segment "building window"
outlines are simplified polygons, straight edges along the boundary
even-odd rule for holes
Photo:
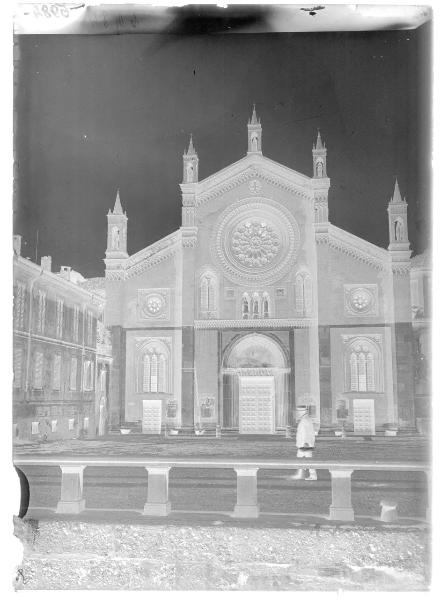
[[[53,357],[53,364],[52,385],[52,389],[55,390],[60,390],[61,388],[61,355],[56,353]]]
[[[306,272],[301,272],[296,275],[295,282],[295,308],[296,312],[304,316],[310,315],[312,307],[312,281],[310,275]]]
[[[200,311],[203,313],[214,313],[217,309],[217,280],[214,274],[209,272],[203,274],[200,279]]]
[[[57,299],[56,304],[56,335],[58,338],[62,338],[63,334],[63,325],[64,305],[64,301],[61,299]]]
[[[13,386],[16,388],[21,388],[22,384],[23,366],[23,349],[19,347],[14,349],[13,358]]]
[[[85,360],[84,363],[83,390],[88,391],[93,390],[93,371],[94,363],[90,360]]]
[[[263,294],[262,306],[263,312],[263,318],[269,318],[269,296],[266,291]]]
[[[157,346],[153,346],[145,351],[142,358],[142,374],[140,391],[150,393],[169,393],[170,389],[170,368],[168,354],[165,350]]]
[[[354,392],[377,392],[381,390],[380,354],[378,348],[370,340],[362,339],[355,342],[350,346],[347,352],[347,390]]]
[[[16,288],[15,302],[14,311],[14,324],[17,329],[22,329],[24,326],[25,302],[26,287],[24,283],[18,282]]]
[[[251,294],[245,292],[242,297],[242,319],[252,319],[269,318],[270,314],[270,298],[268,292],[263,292],[261,296],[257,291]]]
[[[78,343],[79,337],[79,308],[78,306],[74,306],[73,311],[73,340]]]
[[[44,359],[43,352],[37,351],[34,355],[33,383],[33,389],[42,389],[43,385],[43,363]]]
[[[247,293],[245,293],[244,295],[243,293],[242,304],[242,317],[243,319],[247,319],[249,318],[249,314],[250,304],[249,297]]]
[[[260,298],[258,294],[254,293],[252,297],[252,305],[251,303],[252,309],[252,318],[257,320],[260,316]]]
[[[37,332],[44,333],[45,329],[46,311],[46,293],[40,290],[39,289],[38,296],[38,304],[37,327]]]
[[[92,347],[93,339],[93,313],[89,311],[87,311],[87,323],[86,321],[87,327],[87,344]]]
[[[77,379],[78,361],[77,357],[73,357],[71,358],[70,371],[70,390],[75,391],[77,388]]]

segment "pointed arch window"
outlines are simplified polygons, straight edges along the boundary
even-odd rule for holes
[[[252,299],[252,318],[257,320],[260,316],[260,298],[258,294],[254,292]]]
[[[295,282],[295,308],[296,312],[304,316],[310,315],[312,310],[313,301],[312,280],[310,275],[307,271],[302,271],[296,275]]]
[[[270,314],[269,307],[269,296],[266,291],[263,293],[262,308],[263,318],[269,318]]]
[[[217,309],[217,278],[212,272],[206,272],[200,277],[199,292],[200,303],[199,304],[202,316],[209,317],[213,316]]]
[[[370,340],[366,339],[361,339],[351,345],[347,354],[347,390],[357,392],[380,392],[382,384],[382,376],[380,356],[381,357],[380,351],[376,344]]]
[[[250,303],[249,297],[247,293],[244,293],[242,299],[242,318],[244,319],[248,319],[249,317]]]
[[[170,377],[170,362],[168,350],[160,344],[155,345],[150,345],[144,350],[139,364],[140,366],[138,391],[146,393],[170,393],[171,388]]]

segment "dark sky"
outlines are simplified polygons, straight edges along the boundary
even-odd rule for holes
[[[388,246],[387,205],[397,175],[401,189],[408,202],[409,232],[412,248],[419,253],[429,244],[431,57],[430,24],[415,30],[318,34],[143,35],[50,35],[16,37],[15,138],[16,169],[14,231],[24,236],[23,255],[35,258],[36,233],[39,229],[38,256],[52,254],[54,267],[69,265],[86,276],[103,275],[106,240],[106,213],[113,206],[117,187],[129,218],[128,243],[130,255],[180,227],[181,156],[192,131],[200,160],[199,177],[203,178],[243,157],[247,149],[246,125],[254,101],[263,126],[263,153],[272,159],[311,176],[311,148],[319,126],[328,149],[327,167],[332,182],[328,202],[331,222],[382,247]]]

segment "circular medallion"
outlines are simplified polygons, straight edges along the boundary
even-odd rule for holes
[[[251,192],[251,193],[255,193],[255,194],[260,192],[262,188],[262,185],[260,181],[255,179],[253,180],[251,180],[248,185]]]
[[[155,295],[149,297],[147,303],[147,311],[154,315],[156,314],[162,309],[163,305],[163,301],[161,297]]]
[[[221,216],[212,241],[211,249],[214,259],[225,272],[230,279],[238,283],[247,282],[269,282],[278,280],[292,264],[299,244],[299,228],[293,216],[281,205],[271,200],[259,198],[254,198],[246,200],[242,200],[229,207]]]
[[[368,289],[364,288],[357,288],[350,291],[349,303],[351,307],[355,312],[362,313],[368,312],[371,308],[374,300],[373,295]]]

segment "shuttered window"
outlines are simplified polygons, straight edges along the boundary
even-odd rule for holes
[[[53,390],[60,390],[61,388],[61,355],[56,353],[53,357],[53,365],[52,382],[52,386]]]
[[[43,359],[44,359],[42,351],[37,351],[34,355],[34,359],[33,382],[33,387],[36,389],[42,389],[43,385]]]

